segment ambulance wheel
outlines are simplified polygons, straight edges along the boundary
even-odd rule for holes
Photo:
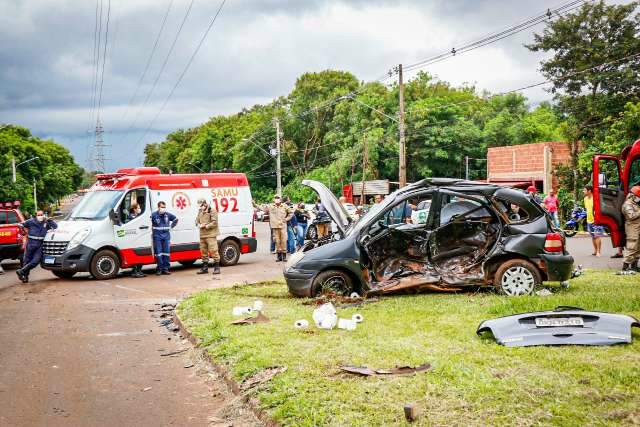
[[[90,271],[93,277],[100,280],[105,280],[113,278],[117,276],[120,266],[119,258],[113,251],[105,249],[98,252],[93,256],[90,267]]]
[[[219,252],[220,254],[220,264],[223,266],[229,266],[237,264],[240,256],[240,247],[235,241],[231,240],[225,240],[220,246]]]
[[[75,272],[61,271],[52,271],[53,274],[57,277],[63,279],[71,279],[75,274]]]

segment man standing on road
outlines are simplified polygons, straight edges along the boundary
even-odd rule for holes
[[[38,210],[35,217],[24,222],[20,225],[28,230],[28,240],[23,260],[23,268],[16,270],[16,274],[23,283],[28,283],[29,279],[29,272],[39,264],[42,257],[44,239],[48,230],[56,229],[57,225],[53,220],[46,218],[43,211]]]
[[[276,247],[277,257],[276,262],[282,262],[286,261],[287,241],[287,223],[293,215],[293,212],[284,204],[283,204],[280,195],[275,195],[273,201],[273,202],[269,207],[269,219]]]
[[[584,205],[587,215],[587,229],[591,236],[592,240],[592,244],[594,249],[593,256],[600,257],[601,253],[601,238],[604,233],[603,227],[595,224],[594,214],[593,185],[586,185],[583,190],[584,196]]]
[[[638,261],[640,258],[640,186],[635,186],[631,188],[622,207],[622,212],[625,219],[625,230],[626,238],[625,257],[623,261],[623,271],[638,271]]]
[[[202,267],[196,274],[204,274],[208,273],[209,257],[210,252],[214,263],[214,267],[213,274],[220,274],[220,258],[218,250],[217,235],[219,234],[218,217],[218,212],[210,206],[204,198],[199,198],[198,203],[199,209],[196,220],[196,225],[199,230],[201,258],[202,260]]]
[[[137,203],[133,203],[130,207],[127,222],[132,220],[139,216],[142,211],[140,207]],[[132,266],[132,271],[131,278],[142,278],[146,276],[142,271],[142,264],[137,264]]]
[[[560,229],[560,224],[558,214],[558,204],[559,204],[557,196],[554,189],[551,189],[548,195],[544,198],[543,202],[545,210],[547,211],[552,220],[555,227]]]
[[[157,205],[159,209],[151,214],[153,245],[157,264],[156,275],[169,275],[170,261],[170,230],[177,225],[178,221],[176,216],[166,211],[166,205],[164,201],[159,201]]]

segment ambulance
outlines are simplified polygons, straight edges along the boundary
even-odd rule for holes
[[[257,243],[254,225],[254,214],[250,189],[246,175],[238,173],[163,174],[156,167],[122,168],[115,173],[98,174],[96,182],[66,218],[58,223],[58,228],[49,232],[44,239],[41,266],[61,278],[69,278],[79,272],[88,272],[96,279],[105,280],[115,277],[119,271],[137,265],[155,264],[152,241],[151,213],[156,210],[158,201],[164,201],[168,211],[176,215],[179,224],[171,230],[170,260],[186,265],[192,265],[200,258],[199,235],[195,222],[198,209],[197,200],[204,197],[219,213],[218,217],[220,233],[218,239],[221,265],[226,266],[237,264],[241,254],[256,252]],[[130,218],[129,209],[133,203],[137,203],[143,212],[138,217]]]

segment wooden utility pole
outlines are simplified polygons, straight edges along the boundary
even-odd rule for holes
[[[274,117],[274,123],[276,130],[276,169],[277,185],[277,189],[276,194],[282,197],[282,191],[281,168],[281,147],[280,136],[281,138],[279,119]]]
[[[406,158],[405,135],[405,129],[404,118],[405,114],[404,109],[404,92],[403,73],[402,64],[398,64],[399,93],[399,167],[399,183],[400,189],[406,185]]]
[[[361,199],[361,204],[363,207],[366,203],[365,195],[365,181],[366,169],[368,161],[367,135],[365,132],[363,142],[363,155],[362,172],[362,176]]]

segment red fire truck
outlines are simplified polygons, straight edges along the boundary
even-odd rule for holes
[[[19,209],[20,205],[18,200],[13,202],[8,202],[0,203],[0,262],[4,259],[20,259],[24,251],[26,242],[26,238],[20,225],[25,219]]]

